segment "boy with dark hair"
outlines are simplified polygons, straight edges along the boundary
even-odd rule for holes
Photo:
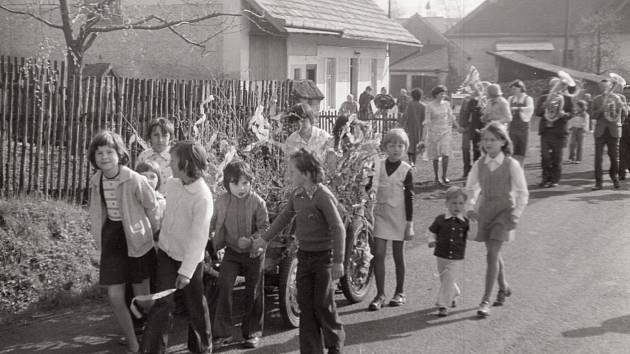
[[[252,248],[252,240],[257,238],[269,228],[269,219],[265,201],[250,188],[254,177],[248,165],[243,161],[231,161],[223,170],[223,183],[227,191],[215,201],[215,211],[211,223],[210,232],[214,234],[213,241],[214,251],[226,247],[225,255],[222,260],[217,284],[218,288],[218,296],[215,315],[213,319],[214,335],[213,345],[215,349],[229,344],[232,339],[232,325],[233,285],[238,274],[242,272],[245,276],[245,312],[241,327],[245,348],[258,348],[263,329],[264,309],[264,289],[263,285],[264,253],[253,255]]]

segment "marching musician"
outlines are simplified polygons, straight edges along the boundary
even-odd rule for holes
[[[550,90],[539,98],[535,110],[535,115],[541,117],[539,128],[539,134],[541,138],[541,156],[542,180],[539,187],[550,188],[557,186],[561,177],[561,170],[563,154],[563,150],[567,143],[568,134],[567,123],[573,113],[573,107],[572,96],[574,96],[577,90],[577,86],[575,82],[569,75],[564,72],[560,71],[557,76],[550,80]]]
[[[594,133],[595,139],[595,185],[592,190],[598,190],[602,189],[603,175],[602,167],[603,153],[604,146],[606,146],[610,162],[610,167],[609,174],[615,189],[620,188],[619,177],[619,147],[623,121],[628,113],[625,97],[614,92],[617,86],[625,86],[625,80],[616,74],[610,73],[611,78],[602,80],[600,83],[601,94],[594,99],[593,104],[593,119],[597,122]]]

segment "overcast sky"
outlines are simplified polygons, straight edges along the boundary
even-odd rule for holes
[[[483,2],[485,0],[391,0],[392,7],[398,9],[404,18],[412,15],[416,12],[423,16],[463,17]],[[386,12],[387,9],[388,0],[375,0]],[[430,3],[430,10],[426,9],[428,3]]]

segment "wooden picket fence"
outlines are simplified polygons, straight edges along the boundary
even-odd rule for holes
[[[222,132],[229,136],[235,136],[245,128],[246,122],[260,103],[268,109],[274,104],[277,111],[286,110],[292,102],[292,81],[181,80],[171,79],[143,79],[112,76],[94,77],[73,77],[68,75],[64,62],[37,62],[29,59],[0,56],[0,196],[6,197],[21,194],[40,194],[83,204],[87,199],[92,168],[87,157],[87,150],[93,135],[103,129],[109,129],[121,134],[127,143],[136,135],[146,139],[147,125],[152,118],[161,116],[175,118],[177,138],[182,138],[186,131],[201,115],[200,106],[211,94],[215,100],[202,105],[208,118],[200,127],[201,139],[208,139],[215,132]],[[140,150],[138,144],[128,144],[133,159]]]
[[[396,127],[398,123],[397,117],[393,114],[389,113],[387,116],[371,115],[367,121],[370,122],[372,129],[375,133],[385,134],[389,130]],[[332,134],[336,120],[338,117],[338,112],[334,110],[320,112],[319,117],[319,127],[323,129]]]

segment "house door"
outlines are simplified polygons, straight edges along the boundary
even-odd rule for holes
[[[336,93],[336,62],[335,58],[326,58],[326,100],[328,108],[333,109],[336,107],[336,99],[335,101]]]
[[[393,95],[398,95],[401,89],[403,89],[403,88],[407,89],[406,84],[406,75],[391,75],[390,80],[390,93]]]
[[[358,58],[351,58],[350,61],[350,93],[356,98],[354,99],[358,99],[358,84],[359,62]]]

